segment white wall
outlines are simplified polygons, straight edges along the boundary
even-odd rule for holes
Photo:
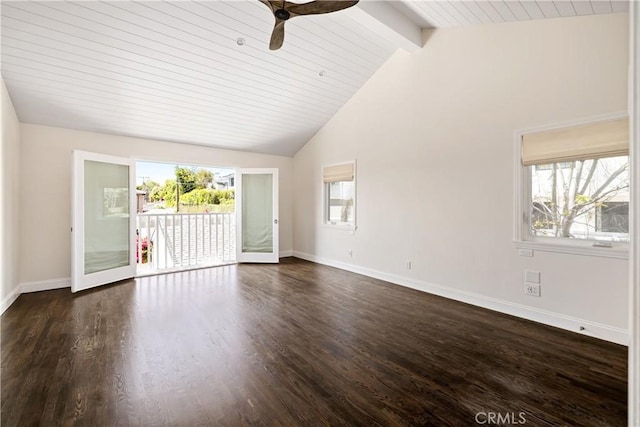
[[[520,257],[513,244],[514,202],[514,130],[627,110],[628,18],[627,13],[435,30],[429,37],[424,48],[414,53],[397,52],[294,158],[294,244],[295,254],[489,307],[577,330],[582,323],[590,334],[625,342],[627,326],[627,261],[537,251],[533,258]],[[353,233],[322,227],[320,165],[347,161],[357,158],[357,231]],[[523,296],[523,273],[526,268],[542,272],[542,298]],[[405,260],[411,260],[414,268],[406,270]]]
[[[292,251],[292,158],[210,148],[206,147],[140,139],[27,124],[21,124],[20,193],[20,237],[23,244],[20,249],[20,281],[26,288],[33,289],[34,282],[59,280],[59,284],[67,283],[70,275],[71,175],[72,150],[76,149],[137,159],[209,166],[250,167],[279,167],[280,252]]]
[[[18,203],[19,199],[18,177],[20,126],[16,113],[4,82],[2,79],[1,100],[2,115],[1,122],[1,150],[0,173],[2,184],[0,221],[1,225],[0,246],[0,257],[2,264],[0,295],[0,313],[8,306],[18,294],[14,293],[18,285],[18,262],[19,240],[17,231],[19,227]]]

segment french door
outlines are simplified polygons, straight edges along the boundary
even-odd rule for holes
[[[240,169],[237,174],[236,185],[239,194],[236,198],[237,231],[236,235],[237,239],[236,249],[237,253],[237,261],[243,263],[279,263],[278,184],[278,169]]]
[[[73,169],[72,222],[72,293],[101,285],[133,277],[136,271],[135,236],[136,195],[135,188],[135,162],[130,159],[80,151],[74,151]]]

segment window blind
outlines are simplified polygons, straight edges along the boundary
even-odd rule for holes
[[[604,121],[522,135],[522,162],[524,166],[581,160],[628,155],[629,151],[629,122],[627,118]]]
[[[323,182],[327,183],[331,182],[348,181],[354,181],[354,163],[345,163],[345,164],[323,167]]]

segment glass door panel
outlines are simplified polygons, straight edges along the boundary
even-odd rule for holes
[[[278,243],[278,197],[277,186],[278,180],[277,169],[243,169],[238,174],[238,187],[239,193],[237,209],[239,229],[238,234],[238,262],[258,262],[275,263],[279,262]]]
[[[243,176],[242,185],[242,196],[244,208],[242,212],[242,233],[243,237],[242,244],[242,251],[252,253],[273,253],[273,198],[272,194],[273,184],[273,176],[270,174],[249,174]]]
[[[129,237],[130,232],[129,225],[129,166],[85,160],[84,165],[84,194],[85,198],[84,211],[85,224],[84,233],[84,273],[88,274],[128,265],[130,256]]]
[[[73,220],[72,288],[73,292],[135,276],[135,254],[134,250],[135,234],[135,178],[134,161],[100,154],[74,151]]]

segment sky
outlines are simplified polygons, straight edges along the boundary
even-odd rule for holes
[[[160,184],[164,184],[167,179],[175,179],[175,172],[176,164],[170,163],[147,162],[137,161],[136,164],[136,185],[140,185],[144,182],[150,180],[156,181]],[[217,168],[197,166],[180,164],[181,167],[194,167],[208,170],[218,175],[225,175],[234,171],[234,169],[224,168]]]

